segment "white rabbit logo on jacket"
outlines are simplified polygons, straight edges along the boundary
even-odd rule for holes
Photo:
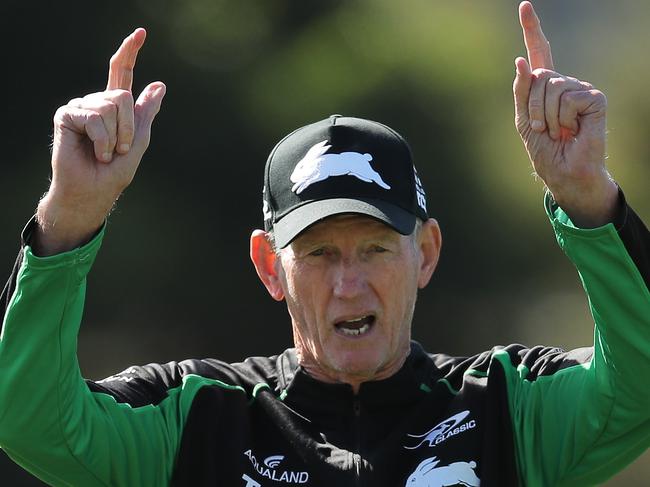
[[[325,154],[331,147],[325,140],[310,148],[306,155],[301,159],[290,176],[290,180],[294,183],[292,191],[299,194],[313,183],[322,181],[332,176],[350,175],[369,183],[374,183],[385,189],[390,189],[389,185],[385,183],[377,171],[372,168],[369,163],[373,158],[370,153],[346,152],[338,154]]]
[[[480,480],[473,471],[477,464],[473,461],[467,462],[455,462],[445,466],[437,467],[439,460],[434,456],[421,462],[415,470],[409,477],[406,482],[405,487],[443,487],[460,485],[471,487],[476,487],[480,486]]]

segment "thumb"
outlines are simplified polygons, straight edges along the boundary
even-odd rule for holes
[[[530,93],[532,82],[532,71],[526,59],[519,57],[515,59],[516,75],[513,84],[513,89],[515,109],[515,123],[518,129],[519,129],[529,122],[529,113],[528,106]]]
[[[144,152],[148,146],[151,134],[151,127],[154,119],[159,111],[166,92],[166,87],[164,83],[160,82],[153,82],[144,88],[135,103],[134,109],[135,131],[133,145],[135,149]]]

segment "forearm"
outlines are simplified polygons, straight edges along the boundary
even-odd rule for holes
[[[85,294],[85,278],[101,240],[101,236],[86,248],[48,259],[37,258],[27,245],[16,273],[15,285],[4,314],[2,334],[0,341],[0,369],[2,373],[0,384],[0,445],[26,468],[51,483],[61,485],[57,472],[68,470],[68,477],[89,486],[97,483],[79,461],[70,455],[71,443],[66,434],[66,423],[73,424],[67,415],[79,413],[78,406],[87,392],[80,375],[76,357],[76,337],[82,313]]]
[[[77,361],[77,336],[84,306],[86,277],[104,236],[102,231],[88,243],[72,251],[46,258],[35,256],[28,245],[24,247],[15,275],[6,288],[0,303],[6,304],[0,347],[0,446],[19,464],[51,485],[166,486],[170,478],[186,412],[179,413],[182,388],[177,388],[156,404],[145,404],[140,407],[118,402],[115,397],[101,392],[92,392],[82,378]]]
[[[558,240],[576,266],[588,296],[590,307],[596,327],[595,355],[602,352],[604,363],[617,380],[617,389],[620,394],[619,401],[628,400],[631,408],[642,408],[644,403],[650,405],[650,392],[638,379],[643,370],[650,372],[650,292],[647,277],[650,273],[647,254],[650,247],[649,231],[626,205],[622,211],[618,229],[610,225],[587,231],[574,230],[562,212],[556,213],[560,221],[553,224],[563,228],[558,234]],[[633,256],[630,249],[637,249]]]
[[[629,225],[637,227],[636,235],[645,240],[646,249],[650,247],[648,233],[640,220],[630,220],[625,217],[631,213],[621,196],[622,210],[619,230],[612,224],[588,230],[576,228],[563,211],[553,207],[547,199],[547,208],[560,245],[577,268],[588,297],[595,324],[593,355],[589,362],[566,369],[561,373],[532,384],[524,383],[520,390],[521,403],[515,409],[521,411],[520,424],[523,434],[519,440],[520,456],[527,459],[528,472],[533,479],[544,478],[554,485],[592,485],[601,482],[632,460],[650,444],[650,427],[647,422],[650,405],[650,395],[644,379],[650,371],[650,294],[640,268],[642,260],[631,258],[621,234],[630,230]],[[535,451],[529,447],[537,444]]]

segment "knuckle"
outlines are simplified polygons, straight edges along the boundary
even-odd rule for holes
[[[573,91],[566,91],[561,94],[560,100],[560,104],[561,108],[572,108],[577,104],[580,93]]]
[[[119,102],[133,104],[133,96],[131,92],[127,90],[125,90],[119,89],[121,90],[116,90],[116,101],[121,101]]]
[[[532,73],[536,79],[546,79],[557,75],[557,73],[551,70],[544,68],[537,68],[532,71]]]
[[[102,109],[106,115],[111,116],[115,116],[117,112],[117,105],[111,101],[106,100],[103,105]]]
[[[101,115],[96,111],[89,111],[86,113],[86,117],[87,123],[92,124],[96,124],[103,123],[103,121]]]
[[[544,73],[546,70],[542,68],[534,68],[536,69],[532,70],[532,75],[536,78],[540,78],[544,76]]]
[[[79,98],[80,102],[83,103],[89,103],[87,104],[96,103],[98,99],[99,100],[103,99],[103,92],[95,92],[86,95],[82,98]]]
[[[94,105],[93,109],[107,122],[115,118],[117,111],[117,107],[112,101],[103,99],[99,101]]]
[[[595,99],[602,102],[606,104],[607,103],[607,99],[605,95],[602,91],[596,89],[592,89],[588,91]]]
[[[133,97],[130,91],[122,89],[113,89],[105,92],[105,98],[116,103],[120,103],[132,101]]]
[[[567,91],[562,92],[560,96],[560,101],[563,102],[573,101],[577,97],[584,92],[575,91],[571,90],[567,90]]]
[[[60,107],[55,111],[53,118],[54,123],[56,124],[60,124],[64,118],[68,115],[69,111],[69,106],[65,105]]]
[[[79,97],[74,98],[70,99],[67,105],[75,107],[79,107],[83,103],[83,99]]]

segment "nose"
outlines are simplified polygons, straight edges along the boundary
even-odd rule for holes
[[[341,258],[333,267],[332,273],[333,275],[333,290],[334,296],[340,299],[354,299],[364,292],[367,282],[366,272],[358,259],[352,258]]]

